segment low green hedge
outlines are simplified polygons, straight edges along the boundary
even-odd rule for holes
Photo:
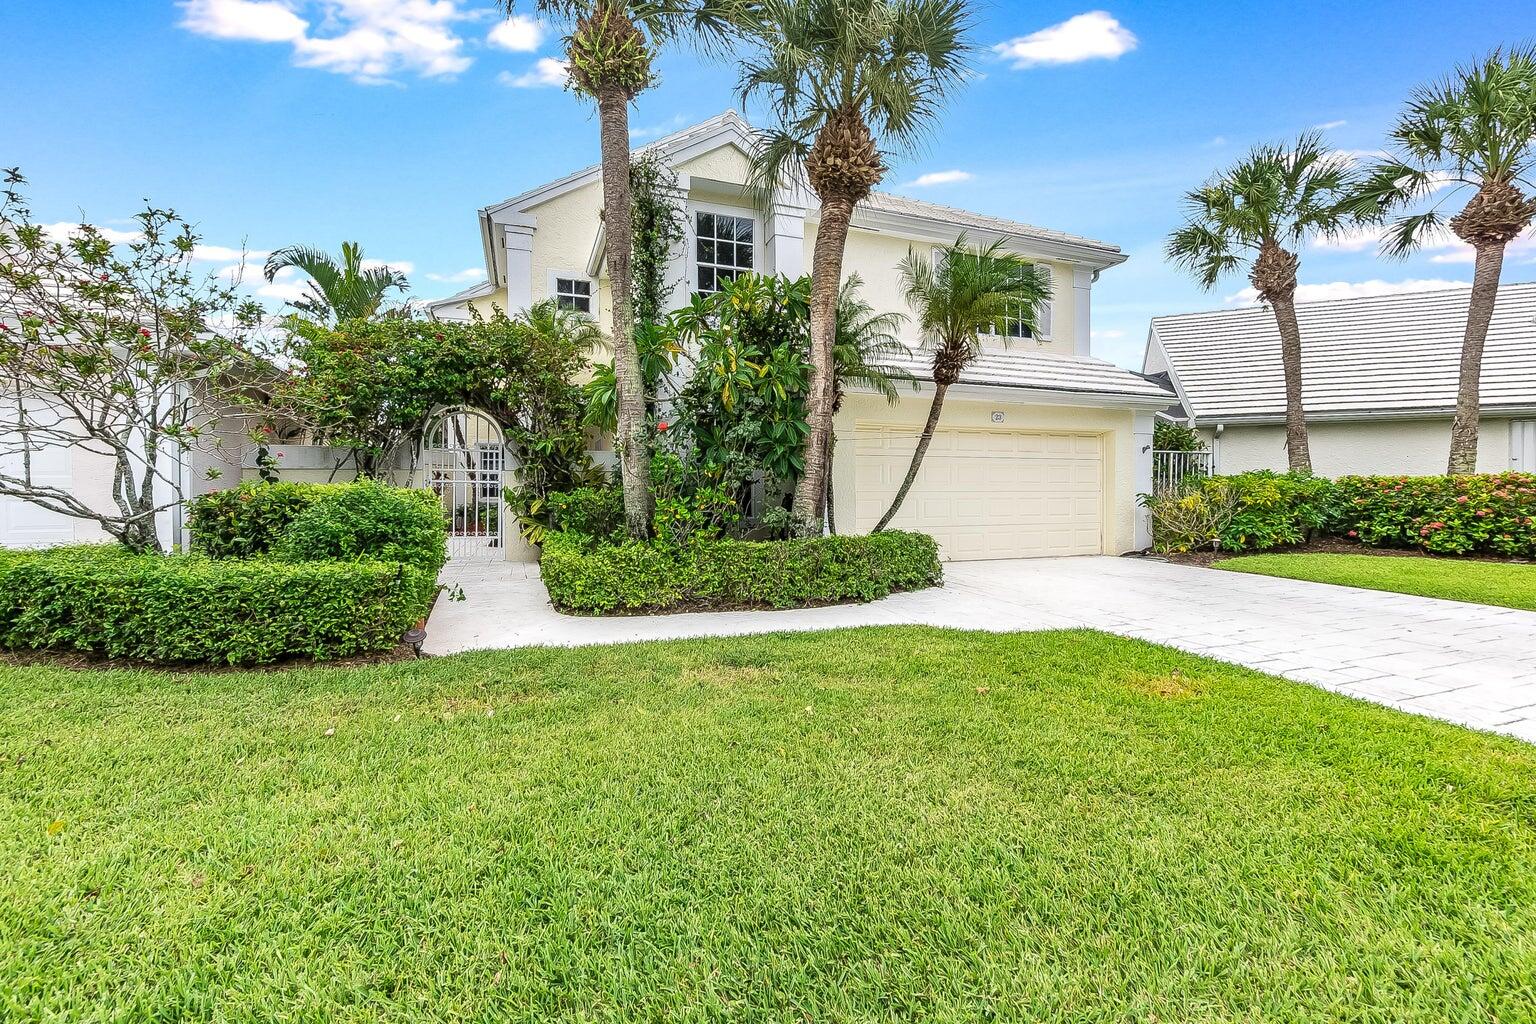
[[[296,656],[325,659],[390,648],[429,608],[437,587],[435,573],[402,563],[371,560],[288,562],[267,558],[215,560],[201,555],[139,555],[108,545],[25,551],[0,551],[0,644],[12,650],[77,651],[108,657],[162,663],[259,664]]]
[[[1151,515],[1154,546],[1161,551],[1220,550],[1230,552],[1255,552],[1299,544],[1318,534],[1332,535],[1369,546],[1412,548],[1443,554],[1485,553],[1536,558],[1536,475],[1516,472],[1453,476],[1347,476],[1334,481],[1301,474],[1253,473],[1203,479],[1173,494],[1145,499]]]
[[[303,512],[322,499],[341,494],[354,485],[349,483],[329,484],[283,482],[269,483],[246,482],[236,487],[199,496],[188,503],[188,527],[193,539],[194,549],[215,558],[247,557],[266,554],[274,548],[289,525]]]
[[[769,542],[710,540],[682,546],[642,543],[584,545],[579,537],[553,533],[544,544],[540,571],[553,605],[565,611],[663,610],[674,608],[794,607],[852,600],[869,601],[897,591],[934,586],[943,578],[935,540],[923,534],[893,531],[867,536],[840,536]]]
[[[1497,474],[1418,477],[1347,476],[1335,480],[1329,528],[1332,533],[1375,546],[1416,548],[1443,554],[1488,553],[1521,557],[1536,557],[1536,474],[1509,472]]]

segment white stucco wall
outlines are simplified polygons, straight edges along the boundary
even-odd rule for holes
[[[1450,418],[1419,420],[1383,420],[1343,422],[1313,422],[1308,425],[1309,444],[1314,472],[1321,476],[1388,474],[1433,475],[1445,473],[1449,442]],[[1265,469],[1283,472],[1287,467],[1284,427],[1280,425],[1228,426],[1217,441],[1212,430],[1201,431],[1217,452],[1217,471],[1225,474]],[[1509,419],[1483,419],[1480,428],[1478,467],[1480,472],[1498,472],[1511,468]]]

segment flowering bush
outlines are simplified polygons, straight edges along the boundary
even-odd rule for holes
[[[1336,480],[1328,524],[1330,532],[1374,546],[1418,548],[1440,554],[1490,553],[1511,556],[1536,557],[1536,474],[1509,472],[1497,474],[1416,477],[1402,476],[1349,476]]]

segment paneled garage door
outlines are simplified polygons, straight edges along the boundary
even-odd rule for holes
[[[935,435],[913,487],[891,527],[923,530],[938,539],[944,558],[954,560],[1094,554],[1102,553],[1104,470],[1100,436],[1049,432],[941,428]],[[906,472],[916,441],[915,428],[860,424],[856,434],[857,531],[871,530],[888,506]]]
[[[0,546],[21,547],[35,547],[71,542],[74,537],[74,520],[42,509],[37,505],[15,498],[0,496]],[[36,484],[68,490],[72,487],[72,455],[69,448],[57,445],[42,445],[31,452],[31,475]],[[0,452],[0,471],[17,478],[23,475],[23,454],[7,443]],[[5,441],[15,443],[8,436]],[[3,416],[8,421],[13,417]]]

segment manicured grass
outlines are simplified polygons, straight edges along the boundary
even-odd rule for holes
[[[1525,1021],[1536,1007],[1536,747],[1417,718],[1138,642],[1084,632],[1004,636],[902,628],[588,649],[477,655],[366,668],[208,675],[0,668],[0,1020],[434,1021]]]
[[[1217,568],[1355,587],[1536,611],[1536,565],[1425,557],[1340,554],[1277,554],[1238,557],[1214,563]]]

